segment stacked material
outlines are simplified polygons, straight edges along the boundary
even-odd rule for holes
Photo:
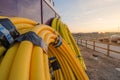
[[[80,62],[76,56],[74,51],[69,46],[67,41],[61,38],[61,36],[59,33],[49,26],[45,25],[40,25],[36,22],[35,21],[24,18],[14,17],[6,17],[0,16],[0,31],[3,35],[1,39],[0,37],[1,44],[0,45],[0,80],[55,80],[89,80],[87,74],[86,74],[82,64]],[[10,27],[14,28],[14,32],[13,29],[9,29]]]
[[[78,46],[77,46],[76,42],[73,37],[69,29],[68,30],[68,26],[62,22],[59,18],[54,18],[51,25],[52,25],[52,26],[62,37],[67,43],[70,48],[71,48],[74,53],[75,56],[78,57],[79,60],[83,68],[86,70],[86,67],[83,59]]]

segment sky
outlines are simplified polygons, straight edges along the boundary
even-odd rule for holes
[[[71,32],[77,32],[75,33],[80,32],[116,32],[120,31],[120,0],[54,0],[55,4],[55,8],[60,15],[62,20],[62,21],[68,25]]]

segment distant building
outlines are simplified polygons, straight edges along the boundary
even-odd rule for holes
[[[92,34],[100,34],[97,32],[92,32]]]

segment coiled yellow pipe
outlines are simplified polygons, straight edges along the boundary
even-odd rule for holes
[[[49,66],[49,62],[48,57],[55,56],[60,64],[61,68],[54,72],[56,80],[89,80],[88,76],[87,75],[76,57],[73,50],[69,47],[66,41],[62,40],[62,45],[56,48],[55,49],[54,45],[58,39],[58,36],[60,36],[55,30],[50,27],[46,25],[38,25],[38,23],[34,21],[25,18],[13,17],[4,17],[0,16],[0,18],[9,18],[13,23],[16,27],[16,28],[20,33],[21,34],[31,31],[35,32],[38,36],[42,38],[45,43],[45,48],[43,48],[39,46],[34,45],[32,42],[28,41],[25,40],[25,41],[15,43],[10,49],[8,49],[0,65],[0,80],[51,80]],[[0,49],[1,49],[0,54],[2,55],[4,51],[2,51],[4,47],[1,45]],[[57,23],[58,21],[60,25],[59,19],[57,19]],[[50,56],[49,54],[48,52],[50,52]],[[58,26],[58,24],[55,25]],[[56,29],[59,30],[59,28]]]

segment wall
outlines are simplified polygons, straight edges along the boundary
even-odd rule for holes
[[[46,0],[1,0],[0,3],[0,16],[16,16],[28,18],[38,21],[40,23],[49,24],[51,19],[54,17],[58,16],[59,18],[59,16],[56,11],[55,11],[53,6],[46,2]]]

